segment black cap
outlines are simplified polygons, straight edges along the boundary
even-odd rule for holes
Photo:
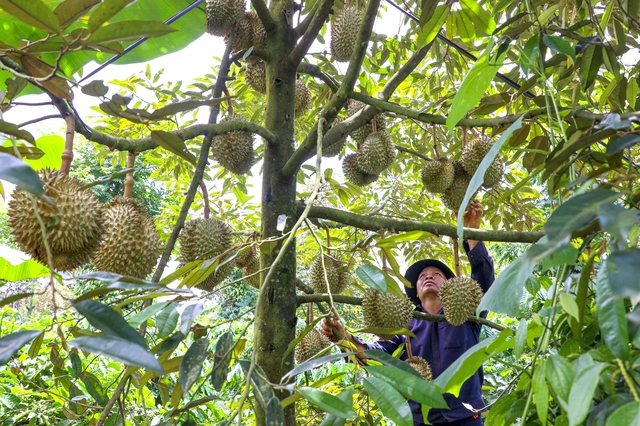
[[[447,265],[440,261],[433,259],[423,259],[412,264],[407,270],[404,276],[412,285],[412,287],[405,286],[405,291],[410,300],[418,306],[421,302],[417,296],[417,291],[416,286],[419,275],[425,268],[431,266],[436,267],[442,271],[447,279],[452,278],[456,276],[452,270]]]

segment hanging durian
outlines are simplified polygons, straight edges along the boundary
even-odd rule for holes
[[[458,326],[466,322],[470,316],[475,314],[476,310],[479,305],[483,295],[481,287],[475,280],[467,277],[455,277],[446,281],[440,288],[438,295],[443,307],[445,318],[451,325]]]
[[[327,158],[336,156],[340,154],[344,147],[346,143],[346,137],[342,137],[331,144],[327,146],[323,145],[322,150],[322,156]],[[332,123],[332,127],[344,121],[343,117],[338,116],[334,119]]]
[[[248,172],[253,164],[254,160],[253,134],[245,131],[234,131],[220,135],[214,137],[212,143],[212,152],[213,156],[218,162],[222,166],[233,173],[238,174],[244,174]],[[234,120],[247,121],[242,117],[232,113],[220,121],[220,124]]]
[[[377,114],[373,119],[364,125],[353,131],[352,130],[351,136],[356,142],[359,145],[363,143],[369,134],[373,132],[373,127],[372,123],[375,122],[376,127],[376,131],[380,131],[386,129],[386,121],[383,114]],[[347,115],[350,117],[356,114],[360,110],[364,108],[367,105],[357,100],[350,100],[347,106]]]
[[[258,92],[262,94],[266,94],[266,70],[264,62],[258,59],[252,58],[248,58],[246,65],[245,79],[247,84],[252,88]]]
[[[233,28],[232,53],[236,53],[248,49],[253,46],[253,20],[251,14],[255,14],[255,12],[245,12],[243,16],[236,23]],[[225,38],[225,43],[229,43]]]
[[[310,359],[317,354],[331,345],[329,339],[315,328],[309,331],[298,343],[295,348],[295,361],[299,364]],[[302,331],[302,329],[296,333],[296,337],[298,337]]]
[[[481,136],[471,141],[463,150],[461,160],[463,167],[470,176],[474,175],[480,163],[489,152],[493,146],[493,142],[491,138],[487,136]],[[486,171],[484,177],[483,186],[487,188],[491,188],[499,183],[503,175],[503,162],[499,152]]]
[[[257,255],[254,255],[249,261],[243,268],[243,278],[246,283],[252,287],[260,289],[262,283],[260,274],[258,272],[260,269],[260,260]]]
[[[357,154],[350,154],[345,156],[342,163],[342,167],[345,178],[354,184],[358,186],[364,186],[372,183],[376,181],[380,176],[376,174],[370,174],[366,173],[359,169],[358,163]]]
[[[33,197],[26,191],[18,188],[14,191],[12,200],[9,202],[8,221],[14,240],[21,250],[47,266],[47,254],[40,224],[34,210],[34,203],[44,225],[46,237],[52,256],[52,268],[61,271],[69,271],[90,262],[91,255],[99,246],[103,231],[103,220],[102,211],[98,200],[89,189],[81,189],[82,183],[77,179],[62,173],[58,170],[44,169],[39,174],[45,190],[44,194],[56,204],[54,206],[40,198]]]
[[[358,168],[364,172],[373,175],[378,175],[392,164],[396,155],[396,148],[390,136],[385,131],[380,131],[369,134],[358,150],[357,154]]]
[[[316,256],[309,269],[309,285],[313,288],[315,293],[327,293],[327,282],[325,281],[324,269],[326,270],[327,280],[329,284],[329,288],[332,294],[340,294],[345,288],[348,281],[348,276],[346,279],[343,275],[346,265],[341,261],[330,255],[324,254],[324,268],[323,268],[321,255]]]
[[[441,157],[428,162],[423,168],[421,174],[422,182],[426,190],[432,193],[441,193],[445,191],[450,187],[454,180],[455,174],[455,170],[451,161],[444,157]]]
[[[384,328],[396,330],[407,329],[412,318],[412,314],[415,307],[411,301],[406,296],[398,297],[389,293],[385,294],[377,290],[371,288],[367,288],[364,294],[362,302],[363,312],[363,319],[367,328]],[[384,340],[388,340],[395,336],[386,334],[377,334],[377,336]]]
[[[410,365],[422,376],[424,380],[430,381],[433,379],[432,372],[431,368],[427,360],[421,357],[413,356],[412,358],[408,358],[405,362]]]
[[[225,36],[230,33],[234,26],[242,17],[245,11],[245,0],[206,0],[206,5],[205,10],[207,21],[207,32],[215,36]]]
[[[305,114],[312,106],[312,95],[310,90],[306,84],[300,80],[296,80],[295,87],[294,116],[298,118]]]
[[[446,207],[454,211],[458,211],[466,193],[468,187],[472,177],[466,172],[459,161],[452,161],[455,171],[454,179],[450,187],[441,194],[441,198]],[[471,198],[475,197],[474,193]]]
[[[330,44],[332,56],[337,62],[345,62],[349,61],[356,45],[358,33],[362,22],[362,16],[360,11],[353,7],[345,7],[336,14],[331,29],[331,40]]]
[[[104,232],[102,244],[92,257],[93,263],[98,270],[111,272],[138,278],[145,278],[153,269],[161,252],[160,239],[152,218],[142,203],[132,198],[117,197],[108,201],[103,207],[104,221]]]

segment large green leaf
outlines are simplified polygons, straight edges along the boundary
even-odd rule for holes
[[[105,23],[123,9],[129,4],[136,0],[105,0],[100,3],[90,15],[87,26],[89,31],[93,32]]]
[[[136,20],[124,21],[114,23],[98,28],[93,34],[85,43],[88,44],[93,44],[131,40],[135,40],[144,37],[148,38],[157,37],[176,31],[174,28],[161,22]]]
[[[146,322],[149,318],[157,313],[163,309],[167,306],[169,302],[159,302],[161,303],[152,304],[136,314],[132,317],[128,319],[128,323],[133,327],[137,327],[144,322]]]
[[[162,375],[165,374],[161,365],[157,359],[148,351],[139,345],[118,337],[104,336],[82,336],[68,342],[70,346],[74,347],[80,350],[107,356],[126,365],[143,368]]]
[[[227,332],[220,336],[216,344],[214,363],[214,368],[211,377],[213,388],[220,392],[222,386],[226,380],[231,359],[231,351],[234,345],[233,335]]]
[[[196,157],[189,151],[184,142],[184,141],[174,134],[170,132],[157,130],[159,131],[152,131],[151,136],[154,142],[163,148],[179,156],[194,165],[196,164]]]
[[[627,240],[628,234],[633,227],[640,223],[640,212],[637,210],[631,210],[615,204],[605,204],[600,206],[599,213],[599,221],[604,230],[609,233],[622,244],[626,244]]]
[[[329,413],[328,412],[319,426],[344,426],[346,423],[346,419],[342,417],[339,417]],[[345,390],[336,397],[349,406],[353,406],[352,405],[354,391],[353,387]]]
[[[574,377],[572,366],[565,358],[554,354],[547,359],[545,363],[545,377],[551,388],[555,392],[562,407],[566,410],[568,409],[568,401]]]
[[[477,311],[478,314],[485,310],[504,313],[514,316],[518,315],[521,300],[525,283],[534,270],[536,263],[523,255],[504,269],[500,274],[482,299]]]
[[[573,381],[569,395],[568,402],[568,408],[567,412],[570,426],[576,426],[581,424],[585,420],[590,408],[595,390],[599,380],[601,371],[607,366],[602,363],[597,363],[579,372]]]
[[[277,397],[273,396],[268,402],[265,412],[265,416],[266,424],[270,426],[286,426],[284,412],[281,401]]]
[[[614,252],[610,254],[605,263],[608,280],[612,292],[615,296],[628,297],[635,297],[640,294],[640,249],[634,247],[623,250]]]
[[[6,364],[14,354],[30,341],[41,335],[44,332],[41,330],[22,330],[0,337],[0,366]]]
[[[78,19],[84,15],[96,5],[102,1],[100,0],[65,0],[56,7],[53,12],[56,16],[60,26],[64,28],[74,23]]]
[[[416,377],[421,378],[422,376],[411,366],[407,363],[386,353],[381,351],[368,349],[363,352],[367,357],[379,362],[385,365],[391,366],[404,371],[406,373],[412,374]]]
[[[356,270],[356,274],[360,279],[364,283],[368,286],[381,292],[386,294],[388,285],[386,278],[382,272],[379,268],[373,265],[368,264],[364,264],[359,266]]]
[[[186,396],[190,388],[200,376],[203,364],[206,358],[209,345],[209,339],[196,339],[186,352],[180,364],[179,371],[180,382],[184,396]]]
[[[450,12],[450,6],[446,5],[440,5],[435,10],[433,14],[421,29],[417,37],[417,47],[421,48],[435,39],[445,22]],[[432,2],[433,4],[437,4],[437,2]]]
[[[163,338],[168,336],[175,330],[180,316],[178,310],[177,312],[178,304],[176,303],[172,303],[167,306],[157,315],[156,320],[156,325],[158,332],[159,337]]]
[[[0,0],[0,8],[16,17],[22,21],[37,28],[53,33],[60,33],[60,27],[57,18],[49,7],[40,0]]]
[[[24,160],[35,170],[39,170],[43,168],[60,169],[61,165],[61,155],[64,149],[65,141],[63,137],[56,135],[48,135],[40,137],[36,141],[36,146],[46,153],[40,158],[33,160]]]
[[[267,376],[260,366],[256,364],[251,375],[251,382],[253,389],[254,396],[262,408],[266,412],[269,401],[275,397],[271,384],[265,379]],[[247,360],[240,360],[239,363],[245,374],[247,374],[250,368],[251,362]]]
[[[25,254],[19,251],[6,246],[0,246],[0,251],[2,251],[2,257],[0,257],[0,280],[14,282],[46,276],[50,274],[49,268],[36,261],[31,259]]]
[[[548,35],[544,35],[543,38],[545,45],[555,52],[561,53],[571,57],[574,62],[576,61],[575,50],[568,41],[566,41],[563,37],[557,36]]]
[[[113,309],[101,303],[91,300],[85,300],[75,304],[75,308],[88,320],[91,325],[100,330],[107,336],[115,337],[129,341],[146,349],[146,343],[143,337],[132,327],[131,327],[121,315]]]
[[[472,22],[477,36],[480,37],[487,35],[491,35],[496,29],[496,23],[492,16],[485,10],[483,8],[481,3],[474,0],[460,0],[459,4],[460,4],[463,15]]]
[[[195,320],[200,314],[203,310],[203,304],[201,303],[187,305],[183,310],[181,316],[180,330],[184,335],[188,335],[192,325]],[[183,390],[185,389],[183,385]]]
[[[385,381],[375,377],[366,377],[363,381],[364,388],[375,403],[379,407],[383,414],[400,426],[411,426],[413,423],[412,412],[405,398]]]
[[[545,377],[545,373],[544,364],[540,364],[535,370],[532,381],[533,399],[538,415],[543,426],[545,426],[548,413],[549,401],[549,392]]]
[[[442,395],[432,383],[426,382],[423,378],[419,378],[412,374],[391,366],[370,366],[366,368],[372,375],[386,381],[401,393],[414,401],[427,405],[433,408],[449,408]]]
[[[282,377],[281,382],[284,383],[290,378],[294,377],[299,374],[312,369],[323,365],[329,362],[332,362],[336,360],[343,359],[348,356],[354,354],[352,351],[347,353],[333,354],[309,360],[302,363],[297,366],[293,369],[288,372]]]
[[[357,417],[357,413],[352,409],[351,404],[348,404],[337,397],[312,387],[300,387],[298,390],[307,400],[320,408],[324,411],[337,417],[343,418],[347,419]]]
[[[625,314],[624,300],[614,297],[612,290],[606,265],[598,272],[596,284],[596,301],[598,321],[602,335],[607,346],[616,357],[625,360],[629,357],[629,337],[627,321]]]
[[[640,424],[640,402],[634,401],[626,404],[616,409],[609,417],[606,422],[606,426],[634,426]]]
[[[37,196],[44,194],[44,188],[37,173],[25,162],[9,154],[0,152],[0,179],[6,180],[27,191],[32,193]]]
[[[27,131],[20,129],[16,124],[12,123],[6,122],[0,119],[0,134],[10,135],[22,140],[32,143],[36,142],[35,141],[34,137]]]

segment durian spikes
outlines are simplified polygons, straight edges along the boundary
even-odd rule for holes
[[[422,182],[426,190],[432,193],[442,193],[448,189],[452,184],[454,180],[455,174],[454,166],[451,161],[446,158],[442,157],[428,162],[425,165],[422,170],[421,175]]]
[[[431,367],[426,359],[420,357],[414,356],[404,361],[412,367],[422,376],[424,380],[430,381],[433,379]]]
[[[385,294],[377,290],[370,288],[366,288],[362,302],[364,322],[367,328],[384,328],[398,330],[407,328],[413,316],[412,314],[415,307],[411,301],[406,296],[398,297],[389,293]],[[394,335],[384,334],[377,334],[377,336],[384,340],[390,340]]]
[[[483,296],[482,290],[479,284],[473,279],[466,277],[456,277],[446,281],[440,288],[438,295],[443,307],[445,318],[451,325],[458,326],[466,322],[470,316],[475,314],[477,308]]]
[[[329,339],[318,330],[313,328],[299,341],[295,348],[295,359],[297,363],[301,363],[310,359],[331,345]],[[295,334],[298,338],[303,330],[301,329]]]
[[[324,270],[322,263],[323,258],[319,255],[315,258],[309,270],[309,283],[316,293],[322,294],[327,292],[327,282],[328,280],[330,290],[332,294],[338,294],[344,291],[349,281],[349,275],[346,269],[346,265],[338,259],[330,255],[324,254]],[[327,278],[325,281],[325,269]]]

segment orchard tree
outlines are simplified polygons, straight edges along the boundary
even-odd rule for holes
[[[636,424],[640,416],[639,317],[635,304],[640,294],[639,203],[637,148],[639,7],[636,1],[482,1],[362,2],[252,0],[250,6],[238,1],[195,1],[188,6],[168,0],[0,0],[0,86],[3,110],[22,110],[23,123],[0,122],[4,140],[0,176],[41,198],[29,201],[44,207],[43,186],[32,169],[62,139],[37,139],[21,127],[41,120],[19,96],[44,91],[67,133],[57,168],[72,175],[73,141],[78,134],[104,156],[115,150],[133,171],[137,152],[155,167],[151,178],[166,182],[182,208],[165,208],[157,221],[171,226],[156,269],[149,281],[101,272],[79,276],[103,281],[103,287],[80,295],[66,312],[38,328],[14,315],[11,330],[4,329],[0,359],[12,368],[3,373],[18,387],[53,387],[57,392],[48,408],[53,418],[86,419],[87,424],[114,424],[120,415],[149,424],[149,418],[126,409],[125,398],[145,409],[155,406],[165,425],[181,421],[294,425],[297,419],[326,424],[412,424],[405,396],[431,407],[443,407],[442,392],[458,394],[461,384],[489,359],[509,367],[489,398],[488,424]],[[489,320],[469,317],[486,325],[486,337],[433,382],[427,382],[392,357],[369,353],[383,367],[369,366],[349,383],[342,379],[344,373],[324,374],[309,383],[310,372],[346,356],[323,352],[295,367],[294,348],[324,315],[340,316],[341,306],[362,304],[359,297],[367,287],[402,297],[402,265],[428,256],[448,260],[460,273],[468,267],[459,259],[458,240],[464,238],[494,242],[494,251],[513,257],[477,309],[494,311]],[[255,248],[259,254],[258,284],[251,343],[212,324],[193,324],[202,309],[199,293],[189,291]],[[152,71],[107,85],[82,73],[86,63],[139,63],[179,50],[207,30],[227,46],[221,59],[210,58],[216,72],[183,89],[181,83],[167,84]],[[221,251],[184,262],[176,273],[161,278],[187,220],[211,215],[231,225],[238,241]],[[473,197],[480,197],[486,210],[483,230],[462,229],[462,213]],[[402,14],[401,25],[395,37],[373,33],[375,20],[386,20],[392,10]],[[91,122],[74,108],[75,96],[94,96],[102,117]],[[348,285],[345,296],[309,286],[318,274],[329,289],[331,271]],[[43,378],[19,350],[30,342],[28,357],[50,359],[53,379]],[[260,175],[259,203],[252,202],[246,173]],[[197,108],[210,107],[207,124],[197,124]],[[413,313],[426,321],[444,321],[444,316]],[[92,362],[101,362],[109,373],[100,378]],[[51,287],[59,278],[49,256]],[[241,367],[227,381],[230,361]],[[432,173],[433,165],[447,165],[449,172]],[[1,302],[4,306],[26,296],[19,294]],[[129,366],[116,371],[112,358]],[[448,181],[442,189],[433,189],[439,179]],[[358,363],[343,368],[360,372]]]

